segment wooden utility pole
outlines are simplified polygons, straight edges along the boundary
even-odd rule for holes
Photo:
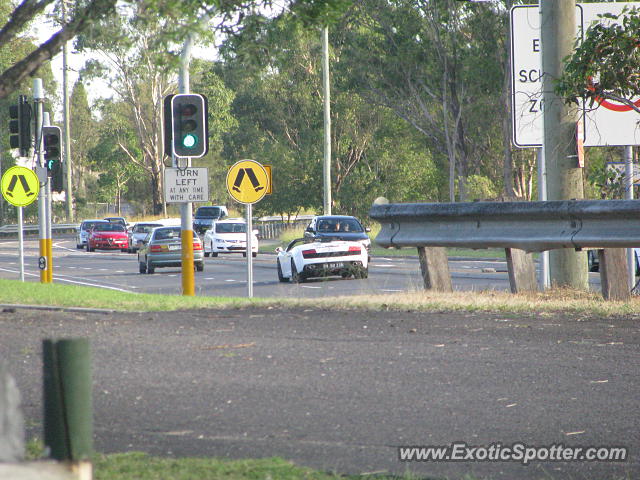
[[[578,167],[575,144],[576,124],[578,117],[577,109],[568,107],[554,92],[555,81],[561,76],[563,69],[563,59],[572,53],[576,31],[576,0],[541,0],[541,31],[543,78],[544,159],[546,167],[547,189],[548,200],[584,199],[582,169]],[[563,249],[550,251],[550,275],[552,284],[579,289],[587,289],[588,283],[586,252],[577,252],[572,249]]]

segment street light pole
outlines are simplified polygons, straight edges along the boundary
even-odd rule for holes
[[[324,154],[323,169],[324,201],[323,203],[325,215],[331,215],[332,202],[331,195],[331,131],[330,108],[330,93],[329,70],[329,55],[328,32],[328,27],[325,26],[322,31],[323,68],[323,85],[324,107]]]

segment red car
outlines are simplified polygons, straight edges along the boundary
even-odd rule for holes
[[[90,232],[87,242],[87,251],[90,252],[96,249],[119,249],[123,252],[127,252],[129,247],[128,235],[125,227],[119,224],[106,222],[96,224]]]

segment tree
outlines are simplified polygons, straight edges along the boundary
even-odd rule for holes
[[[79,78],[73,88],[70,99],[70,125],[71,147],[74,174],[73,179],[75,184],[73,190],[76,194],[76,201],[83,202],[87,195],[86,177],[90,174],[90,167],[89,152],[96,144],[98,140],[98,123],[94,118],[88,102],[86,90],[84,84],[83,79]]]
[[[601,15],[602,21],[593,23],[587,30],[583,40],[577,39],[575,52],[565,60],[565,71],[556,86],[556,93],[568,103],[579,103],[579,99],[583,98],[587,100],[591,108],[596,108],[602,100],[608,99],[623,103],[640,114],[640,101],[633,99],[640,95],[640,25],[640,11],[636,9],[625,9],[620,15],[606,14]]]
[[[41,66],[60,52],[64,44],[80,34],[90,32],[98,22],[105,20],[116,13],[116,6],[124,8],[135,6],[140,14],[139,20],[152,22],[159,18],[167,18],[167,25],[174,27],[158,33],[155,40],[159,44],[181,43],[187,32],[197,32],[202,35],[211,30],[210,26],[202,24],[201,19],[205,17],[217,19],[216,28],[220,30],[232,31],[240,27],[245,13],[254,9],[273,9],[274,14],[292,10],[301,18],[310,22],[329,21],[350,2],[346,0],[291,0],[283,2],[243,0],[223,3],[219,0],[120,0],[80,0],[71,11],[70,18],[47,40],[4,69],[0,75],[0,98],[4,98],[16,89],[19,84],[29,77],[34,75]],[[37,19],[54,0],[24,0],[12,11],[6,7],[7,21],[0,29],[0,48],[13,42],[28,27],[29,23]]]
[[[483,169],[494,169],[495,159],[502,145],[492,140],[501,130],[500,120],[504,114],[498,102],[501,92],[503,59],[499,54],[485,54],[498,51],[495,46],[502,30],[501,17],[451,0],[367,0],[357,3],[351,11],[353,27],[349,29],[351,36],[345,42],[349,47],[349,54],[359,59],[359,68],[354,70],[354,79],[359,82],[369,101],[389,108],[423,135],[441,163],[449,172],[449,200],[454,201],[458,190],[460,201],[466,198],[465,186],[467,174],[484,174]],[[489,176],[497,177],[493,170]]]

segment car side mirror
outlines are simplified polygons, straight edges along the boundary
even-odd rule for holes
[[[284,251],[285,250],[281,247],[277,247],[275,250],[276,253],[279,253]]]
[[[365,227],[365,232],[369,233],[370,231],[371,233],[371,228],[369,227]]]
[[[314,231],[312,227],[307,227],[306,232],[314,233],[312,232]]]

